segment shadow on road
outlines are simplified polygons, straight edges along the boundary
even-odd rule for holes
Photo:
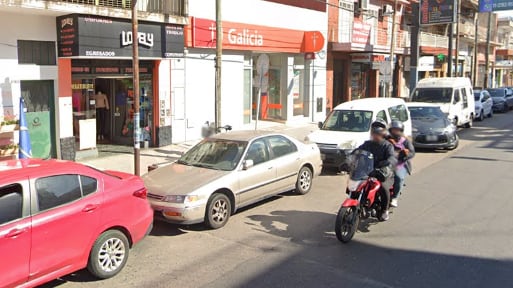
[[[234,283],[223,283],[228,287],[273,287],[280,283],[286,283],[285,287],[504,287],[504,280],[509,279],[513,266],[513,261],[490,259],[459,255],[454,255],[430,251],[430,247],[425,247],[421,251],[378,246],[359,241],[357,233],[353,242],[346,244],[339,243],[332,233],[335,215],[321,212],[303,211],[275,211],[268,215],[251,215],[247,224],[254,225],[253,229],[288,239],[299,246],[295,253],[270,266],[266,266],[261,272],[251,277],[240,278]],[[305,226],[317,228],[305,230]],[[373,221],[368,221],[368,225],[374,225]],[[216,285],[211,287],[222,287],[222,284]]]

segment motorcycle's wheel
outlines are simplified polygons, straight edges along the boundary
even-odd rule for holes
[[[336,234],[338,240],[344,243],[350,242],[354,235],[358,227],[360,220],[360,216],[355,206],[351,207],[341,207],[338,212],[336,220],[335,230]]]

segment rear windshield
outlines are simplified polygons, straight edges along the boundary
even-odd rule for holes
[[[488,91],[492,97],[505,97],[506,93],[506,89],[489,89]]]
[[[412,97],[412,102],[418,102],[439,103],[450,103],[452,98],[453,88],[416,88]]]

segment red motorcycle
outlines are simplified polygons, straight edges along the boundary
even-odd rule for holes
[[[348,243],[353,237],[359,225],[361,219],[365,219],[371,217],[381,218],[382,211],[381,204],[381,197],[379,191],[381,187],[381,183],[377,178],[368,176],[374,171],[374,158],[372,153],[362,150],[357,150],[351,155],[349,179],[346,192],[349,196],[342,204],[338,212],[336,220],[335,229],[336,235],[339,240],[344,243]],[[391,188],[391,197],[393,192]]]

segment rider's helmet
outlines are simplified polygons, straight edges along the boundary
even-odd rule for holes
[[[387,134],[387,124],[384,120],[380,119],[376,119],[371,125],[371,133],[374,134],[378,134],[383,135],[383,136]]]
[[[402,132],[404,132],[404,125],[401,121],[397,120],[393,120],[390,125],[389,129],[390,133],[392,129],[398,129]]]

